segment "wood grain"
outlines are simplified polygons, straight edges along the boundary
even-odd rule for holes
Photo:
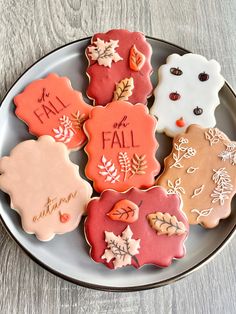
[[[236,89],[236,44],[235,35],[236,1],[232,0],[216,1],[163,0],[159,1],[154,0],[88,1],[64,0],[33,1],[29,0],[0,0],[0,100],[11,85],[24,70],[39,58],[53,49],[73,40],[91,35],[99,31],[105,31],[111,28],[125,28],[143,31],[145,34],[173,42],[194,52],[202,54],[209,58],[216,58],[222,65],[222,73],[232,86]],[[236,313],[236,274],[235,270],[236,260],[235,248],[236,244],[236,238],[210,263],[198,271],[181,281],[165,287],[148,291],[121,294],[95,291],[75,286],[52,275],[38,266],[23,253],[0,225],[0,313],[6,314],[11,313],[51,313],[162,313]]]

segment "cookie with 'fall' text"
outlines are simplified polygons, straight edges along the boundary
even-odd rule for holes
[[[212,228],[218,225],[220,219],[226,218],[230,215],[231,209],[231,201],[236,191],[236,142],[232,142],[225,134],[216,128],[203,128],[197,125],[190,125],[185,132],[174,138],[173,143],[173,149],[171,153],[164,161],[164,170],[160,177],[157,179],[156,184],[168,189],[168,193],[176,193],[182,196],[183,202],[183,209],[187,216],[190,224],[200,224],[207,228]]]
[[[90,113],[89,119],[84,123],[84,130],[88,137],[88,142],[85,148],[88,157],[88,161],[85,170],[86,176],[93,181],[95,191],[100,192],[109,188],[119,191],[124,191],[133,186],[140,188],[148,188],[154,184],[154,177],[160,172],[160,165],[155,156],[158,145],[155,135],[156,122],[155,118],[149,115],[147,106],[140,104],[132,105],[131,103],[123,101],[115,101],[108,104],[105,107],[99,106],[94,107]]]
[[[10,207],[17,211],[21,217],[23,230],[30,234],[35,234],[39,240],[44,241],[51,240],[55,234],[62,234],[74,230],[78,225],[82,216],[85,212],[86,206],[92,194],[92,189],[89,183],[81,178],[78,171],[78,166],[72,163],[69,158],[66,146],[62,143],[57,143],[51,136],[41,136],[37,141],[33,140],[27,140],[17,145],[11,152],[9,157],[4,157],[0,159],[0,189],[9,194],[11,201]]]
[[[214,60],[208,61],[204,56],[188,53],[182,56],[175,54],[170,55],[167,59],[166,63],[159,68],[158,73],[158,84],[154,92],[155,100],[150,112],[158,118],[157,132],[163,132],[172,137],[184,131],[190,124],[198,124],[204,127],[214,127],[216,123],[214,111],[220,102],[218,93],[224,84],[224,79],[220,73],[220,66],[218,62]]]
[[[152,71],[151,60],[152,49],[150,45],[143,34],[139,32],[132,32],[122,29],[114,29],[104,33],[95,34],[92,38],[91,43],[86,50],[86,54],[89,64],[86,72],[89,78],[89,85],[87,91],[87,96],[94,101],[94,105],[105,105],[111,101],[120,100],[127,100],[134,104],[140,102],[146,105],[147,99],[151,95],[153,87],[150,78]]]
[[[188,234],[189,228],[187,219],[181,210],[181,200],[178,195],[168,195],[164,189],[160,187],[153,187],[145,191],[134,188],[122,193],[111,190],[104,191],[99,198],[95,198],[90,201],[87,208],[88,215],[85,222],[85,236],[91,248],[90,255],[95,262],[104,263],[109,269],[116,269],[124,266],[131,265],[138,268],[146,264],[152,264],[162,267],[166,267],[170,265],[173,258],[182,258],[185,254],[184,242]]]
[[[29,131],[36,136],[49,135],[59,142],[63,142],[69,149],[74,150],[78,149],[84,145],[87,139],[83,131],[83,123],[87,118],[92,107],[84,102],[81,93],[73,89],[68,78],[59,76],[52,73],[45,78],[34,81],[25,88],[23,92],[14,97],[14,102],[16,106],[15,114],[29,126]]]

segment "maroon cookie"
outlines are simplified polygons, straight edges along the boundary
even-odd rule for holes
[[[89,202],[87,210],[88,216],[85,223],[85,232],[86,238],[91,248],[90,254],[93,260],[105,264],[108,268],[115,269],[127,265],[131,265],[138,268],[146,264],[153,264],[162,267],[166,267],[170,265],[173,258],[182,258],[185,254],[184,242],[188,234],[189,226],[186,218],[184,214],[180,209],[181,205],[181,200],[177,194],[169,194],[161,187],[153,187],[144,191],[136,188],[132,188],[126,192],[117,192],[113,190],[107,190],[102,193],[100,197],[94,199]]]
[[[131,32],[121,29],[115,29],[105,33],[100,33],[96,34],[92,37],[91,44],[86,48],[86,53],[89,63],[87,70],[87,74],[90,80],[87,92],[88,97],[94,100],[94,105],[105,105],[113,100],[127,100],[134,104],[139,102],[145,104],[153,89],[150,78],[152,71],[151,60],[152,49],[146,40],[145,36],[139,32]]]

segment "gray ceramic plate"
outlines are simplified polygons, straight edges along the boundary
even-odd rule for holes
[[[9,208],[9,197],[0,191],[0,216],[3,224],[9,233],[27,254],[39,264],[56,275],[83,286],[110,291],[130,291],[148,289],[170,283],[189,274],[211,259],[228,242],[235,232],[236,226],[236,210],[234,210],[229,218],[221,222],[219,226],[212,230],[205,230],[198,226],[191,226],[190,235],[186,243],[187,255],[182,260],[174,261],[170,267],[165,269],[159,269],[153,266],[144,266],[141,270],[136,270],[131,267],[114,271],[109,270],[103,265],[94,263],[88,255],[89,248],[83,236],[82,222],[80,228],[68,234],[55,237],[52,241],[45,243],[36,240],[35,236],[26,234],[22,231],[19,216]],[[84,53],[85,48],[89,42],[89,38],[71,43],[54,51],[43,58],[36,63],[24,73],[12,87],[3,101],[0,110],[0,156],[7,155],[16,144],[32,137],[28,132],[26,127],[14,114],[14,106],[12,100],[15,95],[22,91],[25,86],[33,80],[44,77],[47,73],[52,72],[69,77],[74,88],[80,90],[84,93],[88,82],[85,72],[87,63]],[[230,87],[226,84],[220,92],[221,106],[217,107],[216,114],[219,128],[223,130],[231,139],[236,140],[236,96]],[[154,86],[156,86],[156,70],[165,60],[167,56],[173,53],[185,54],[187,51],[172,44],[152,38],[147,38],[153,49],[152,65],[155,71],[152,77]],[[157,158],[162,161],[164,157],[171,151],[171,140],[164,135],[157,134],[160,145]],[[81,175],[86,162],[86,157],[83,151],[71,153],[71,159],[80,165]],[[232,206],[236,207],[235,197]]]

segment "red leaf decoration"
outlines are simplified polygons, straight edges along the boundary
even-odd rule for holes
[[[134,221],[138,220],[139,212],[139,207],[141,206],[141,202],[139,205],[137,205],[131,201],[125,199],[117,202],[111,211],[107,213],[110,219],[124,222],[131,223],[136,222]]]
[[[140,71],[144,64],[145,60],[145,56],[137,49],[135,45],[133,45],[130,50],[129,59],[129,63],[130,69],[137,72]]]

